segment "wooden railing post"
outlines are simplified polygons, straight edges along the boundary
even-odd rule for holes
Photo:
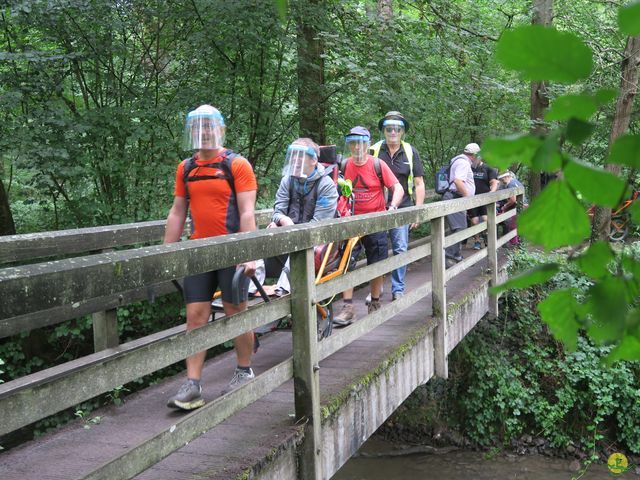
[[[446,300],[445,267],[444,241],[445,235],[444,217],[439,217],[431,220],[431,245],[432,267],[432,315],[437,322],[437,326],[435,330],[434,351],[435,374],[439,377],[444,378],[448,378],[447,349],[447,313]]]
[[[487,204],[487,240],[488,262],[491,277],[490,282],[491,287],[498,285],[498,266],[497,243],[496,203]],[[490,294],[489,297],[489,314],[493,316],[494,318],[498,316],[498,296]]]
[[[322,479],[321,460],[321,429],[320,398],[316,308],[313,302],[315,290],[313,248],[290,254],[291,280],[292,291],[291,298],[292,330],[293,334],[293,361],[296,421],[306,421],[306,429],[299,457],[299,478],[306,480],[318,480]]]
[[[113,308],[105,311],[95,312],[92,315],[94,346],[94,352],[102,351],[109,348],[113,348],[119,346],[119,340],[117,316],[117,309]],[[103,253],[112,251],[114,250],[111,248],[101,250]]]

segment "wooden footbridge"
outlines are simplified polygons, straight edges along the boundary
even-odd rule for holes
[[[0,264],[11,265],[0,270],[0,339],[89,314],[93,316],[95,353],[0,385],[0,446],[2,436],[175,363],[196,352],[222,344],[240,334],[291,314],[293,331],[277,331],[262,337],[262,349],[253,357],[257,378],[236,391],[220,396],[236,365],[232,352],[207,361],[203,375],[205,407],[187,414],[166,409],[166,401],[184,380],[183,374],[129,396],[123,404],[91,412],[101,420],[89,425],[82,420],[0,454],[0,478],[4,480],[49,479],[294,479],[329,479],[412,392],[435,375],[447,378],[447,355],[486,313],[497,315],[498,299],[487,290],[506,276],[498,250],[516,231],[498,238],[496,225],[513,216],[514,211],[496,217],[494,203],[522,191],[516,189],[389,212],[165,245],[156,245],[164,234],[164,221],[0,238]],[[172,291],[171,281],[188,275],[282,254],[290,254],[293,294],[188,332],[178,326],[120,345],[115,312],[120,306]],[[322,285],[314,286],[313,246],[415,222],[431,224],[431,237],[414,242],[406,253],[354,271]],[[367,316],[362,298],[354,297],[360,320],[318,343],[315,303],[405,264],[409,264],[407,295],[393,302],[383,297],[383,309]],[[468,255],[463,261],[445,271],[444,247],[487,229],[488,247]],[[488,204],[488,222],[445,237],[445,214]],[[55,255],[64,259],[21,265]],[[259,212],[263,221],[269,212]]]

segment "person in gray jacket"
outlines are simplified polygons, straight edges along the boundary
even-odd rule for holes
[[[288,147],[283,174],[276,196],[272,221],[266,228],[270,228],[324,220],[334,218],[336,214],[338,198],[338,192],[335,184],[330,175],[326,175],[325,167],[318,162],[320,150],[318,145],[308,138],[299,138]],[[276,290],[276,294],[284,294],[290,291],[288,276],[289,267],[288,259],[278,281]]]

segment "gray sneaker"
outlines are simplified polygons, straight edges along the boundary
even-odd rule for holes
[[[256,377],[252,369],[248,372],[242,369],[236,368],[233,376],[231,380],[226,388],[222,390],[221,394],[224,395],[244,385]]]
[[[380,309],[381,307],[380,301],[378,300],[374,301],[372,301],[368,306],[368,314],[370,314]]]
[[[404,296],[404,292],[397,292],[392,294],[392,301],[394,301]]]
[[[205,402],[201,395],[202,387],[189,381],[181,386],[177,394],[168,400],[167,405],[170,408],[174,408],[186,410],[191,410],[202,407],[205,403]]]
[[[339,328],[341,327],[345,327],[351,324],[354,317],[355,316],[353,304],[344,304],[341,311],[338,315],[334,317],[333,322],[335,326]]]

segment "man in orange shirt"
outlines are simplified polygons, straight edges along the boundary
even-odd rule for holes
[[[187,115],[185,134],[185,148],[196,151],[192,157],[181,162],[177,169],[173,204],[168,215],[164,243],[178,242],[182,234],[189,209],[192,217],[192,233],[189,239],[195,239],[256,230],[254,213],[257,187],[256,179],[250,163],[246,159],[223,147],[225,126],[223,117],[217,109],[209,105],[202,105]],[[246,295],[234,304],[231,287],[236,265],[218,270],[186,277],[184,281],[184,296],[186,305],[187,331],[206,325],[211,314],[211,300],[216,289],[220,286],[224,311],[227,316],[243,311],[247,308],[246,288],[241,289]],[[186,359],[188,380],[175,395],[168,400],[168,407],[189,410],[201,407],[204,403],[200,381],[206,350],[190,356]],[[251,368],[251,357],[254,339],[253,332],[249,331],[235,338],[234,342],[237,358],[237,367],[227,391],[238,387],[254,378],[254,374]],[[255,271],[255,261],[243,263],[246,283]]]

